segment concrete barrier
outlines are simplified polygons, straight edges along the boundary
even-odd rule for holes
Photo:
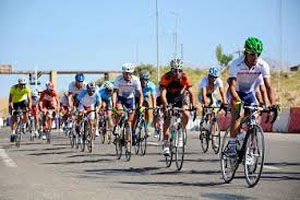
[[[279,115],[276,121],[274,122],[273,127],[273,132],[279,132],[288,133],[288,126],[290,118],[290,108],[283,108],[282,112]]]
[[[231,118],[230,112],[228,112],[226,116],[222,113],[218,115],[218,118],[220,126],[220,130],[222,131],[226,131],[229,126],[230,126]]]
[[[288,132],[291,133],[300,133],[300,107],[292,107],[290,111],[290,118],[288,126]]]

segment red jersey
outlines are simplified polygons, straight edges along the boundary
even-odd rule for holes
[[[55,106],[57,102],[56,101],[57,94],[55,90],[49,91],[45,90],[41,93],[40,98],[41,103],[42,101],[42,106],[45,107],[55,108],[53,107]]]
[[[167,88],[167,92],[175,95],[176,94],[180,93],[184,86],[185,87],[192,87],[192,83],[188,76],[184,73],[181,74],[181,78],[179,80],[175,80],[175,77],[171,71],[163,75],[160,82],[160,87],[164,87]]]

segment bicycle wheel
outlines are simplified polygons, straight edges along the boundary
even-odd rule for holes
[[[230,183],[234,177],[236,171],[238,167],[237,160],[236,158],[230,158],[226,153],[226,152],[228,148],[228,143],[230,136],[230,129],[228,128],[223,137],[223,141],[221,147],[220,160],[222,175],[223,178],[226,183]]]
[[[123,130],[124,132],[123,133],[125,137],[125,147],[124,145],[125,149],[125,155],[126,161],[130,161],[131,157],[132,141],[132,133],[130,129],[130,127],[128,123],[129,122],[127,122],[124,127]],[[129,137],[129,139],[126,138]]]
[[[85,121],[84,123],[80,124],[84,127],[80,127],[80,134],[82,138],[82,146],[81,151],[84,152],[85,150],[85,148],[87,144],[87,133],[88,129],[87,131],[87,125]]]
[[[200,132],[199,139],[201,143],[201,148],[202,146],[203,153],[206,153],[209,147],[209,132],[207,128],[207,123],[203,123],[205,122],[201,123],[200,124]]]
[[[115,136],[114,142],[113,142],[115,145],[116,156],[118,160],[121,158],[122,154],[122,136],[119,134],[123,134],[120,132],[121,128],[119,125],[116,125],[114,129],[114,132],[113,133]]]
[[[51,144],[52,136],[51,137],[51,132],[49,129],[46,133],[47,140],[47,144]]]
[[[69,136],[71,148],[74,148],[74,146],[76,142],[76,137],[71,130],[66,131],[67,133],[68,135],[69,133]],[[78,149],[78,142],[76,145]]]
[[[140,151],[141,147],[141,134],[142,134],[141,132],[141,128],[139,123],[138,121],[137,126],[135,130],[135,138],[136,142],[135,140],[136,143],[134,147],[136,155],[138,155]]]
[[[168,168],[172,165],[174,153],[173,152],[173,147],[174,149],[173,145],[170,144],[170,148],[169,146],[170,150],[170,154],[168,155],[163,156],[165,157],[165,161],[166,165]]]
[[[20,147],[21,137],[21,126],[23,126],[19,123],[18,123],[16,128],[16,132],[15,139],[16,147],[20,148],[18,147]]]
[[[264,153],[265,149],[264,142],[264,138],[263,131],[261,127],[257,125],[256,125],[251,129],[249,130],[248,137],[246,137],[245,145],[244,164],[244,172],[246,179],[247,184],[248,183],[249,187],[254,187],[258,182],[261,176],[264,163]]]
[[[177,136],[175,142],[175,157],[177,170],[180,171],[182,168],[184,160],[185,148],[185,136],[184,131],[182,125],[183,124],[179,124],[177,132]]]
[[[139,141],[140,145],[141,154],[143,157],[146,153],[147,147],[147,141],[146,128],[144,120],[143,120],[141,124],[140,131],[140,143]]]
[[[107,129],[106,128],[107,139],[107,143],[110,144],[112,139],[112,131]]]
[[[212,143],[212,148],[216,155],[217,154],[218,154],[220,149],[221,141],[220,128],[218,120],[216,119],[215,123],[214,121],[211,127]]]

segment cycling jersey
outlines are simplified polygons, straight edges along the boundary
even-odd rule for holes
[[[54,109],[57,102],[56,101],[57,94],[55,90],[50,91],[46,90],[45,90],[41,93],[40,100],[42,103],[42,107],[47,107],[49,109]]]
[[[223,87],[223,83],[221,79],[220,78],[216,78],[218,79],[215,79],[213,84],[214,86],[213,91],[210,87],[210,90],[207,90],[207,94],[212,94],[213,92],[221,87]],[[207,76],[205,76],[200,83],[198,89],[199,87],[199,91],[202,91],[203,88],[207,88],[207,87],[209,84],[209,77]]]
[[[24,101],[25,101],[26,95],[31,96],[31,91],[29,87],[26,87],[22,89],[18,87],[18,84],[17,84],[13,86],[12,86],[10,90],[10,94],[12,98],[12,102],[14,103],[18,103]]]
[[[149,92],[151,95],[155,95],[156,90],[155,85],[152,81],[148,81],[145,87],[142,86],[142,91],[144,99],[145,100],[147,100],[149,97]],[[137,92],[136,91],[135,95],[138,99],[139,96],[139,93]]]
[[[68,106],[68,100],[66,96],[67,95],[63,95],[60,99],[60,105],[64,106]]]
[[[180,93],[183,88],[186,87],[192,87],[192,83],[188,76],[184,73],[182,73],[180,78],[177,82],[175,79],[175,77],[171,71],[163,75],[160,82],[160,86],[163,87],[167,88],[167,93],[171,93],[173,95]]]
[[[98,92],[100,96],[102,101],[109,102],[112,100],[112,94],[111,93],[107,93],[105,88],[100,88]]]
[[[39,104],[39,100],[40,100],[39,96],[32,96],[31,99],[32,101],[31,102],[32,106],[37,106]]]
[[[76,97],[79,103],[81,108],[82,108],[82,106],[86,107],[97,106],[101,103],[101,98],[98,92],[97,91],[96,93],[97,89],[92,96],[89,95],[87,90],[86,89],[82,91],[76,96],[78,97]]]
[[[249,67],[245,64],[244,60],[245,58],[246,57],[242,56],[241,57],[233,61],[231,65],[230,64],[229,78],[236,78],[237,80],[237,89],[235,89],[239,92],[249,93],[255,91],[257,86],[258,86],[263,79],[264,78],[270,77],[270,71],[269,66],[265,61],[260,58],[258,58],[258,60],[255,66],[253,66],[250,70]]]
[[[117,89],[118,89],[118,95],[125,98],[134,98],[134,94],[136,90],[137,91],[141,90],[141,84],[139,78],[133,75],[132,74],[132,78],[130,81],[126,81],[123,76],[124,75],[121,75],[117,77],[114,84],[114,88]]]
[[[86,88],[86,84],[84,81],[83,86],[82,88],[78,88],[77,89],[76,84],[75,82],[71,82],[69,85],[68,89],[68,93],[70,93],[74,96],[78,94],[78,93],[82,91]]]

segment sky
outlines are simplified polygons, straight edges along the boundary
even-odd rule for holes
[[[11,64],[14,70],[65,70],[120,70],[123,63],[130,62],[156,65],[156,43],[156,11],[155,0],[34,0],[0,0],[0,64]],[[216,63],[215,49],[217,45],[221,44],[225,53],[232,53],[243,49],[244,40],[249,36],[257,36],[263,41],[264,47],[263,57],[289,64],[284,67],[300,64],[300,1],[296,0],[196,0],[158,0],[159,54],[159,65],[167,65],[172,57],[176,56],[175,45],[175,32],[177,32],[177,56],[182,56],[186,65],[204,68]],[[8,96],[9,88],[16,83],[18,76],[14,75],[0,75],[0,96]],[[69,82],[75,79],[73,75],[66,75],[58,77],[58,90],[66,90]],[[48,76],[44,76],[40,79],[42,83],[47,80]],[[88,79],[94,79],[98,76],[89,76]]]

